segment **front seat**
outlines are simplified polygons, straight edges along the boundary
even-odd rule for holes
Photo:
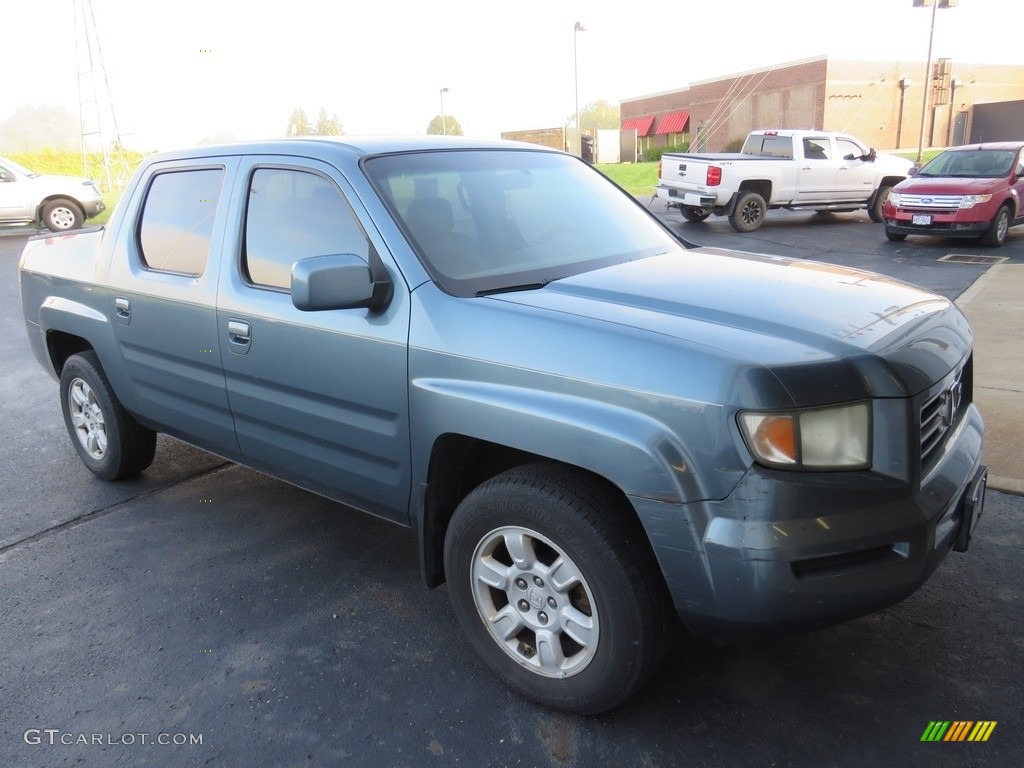
[[[480,264],[473,241],[466,234],[454,230],[454,217],[451,205],[444,198],[417,198],[410,203],[406,210],[405,221],[421,253],[436,270],[449,277],[459,279],[480,268]]]

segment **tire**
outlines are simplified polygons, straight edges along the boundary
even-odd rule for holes
[[[987,247],[999,247],[1004,243],[1011,223],[1012,218],[1009,204],[1004,204],[998,210],[989,227],[981,237],[981,244]]]
[[[686,206],[680,206],[680,211],[684,219],[690,222],[695,223],[703,222],[705,220],[711,215],[711,212],[705,209]]]
[[[454,609],[472,645],[496,675],[520,695],[546,706],[577,714],[595,714],[609,710],[629,697],[645,682],[664,657],[673,623],[670,598],[641,525],[614,491],[584,473],[558,465],[534,464],[512,469],[480,485],[460,503],[448,528],[445,545],[446,576]]]
[[[879,187],[874,198],[873,204],[868,209],[868,215],[872,222],[879,223],[883,222],[884,218],[883,213],[885,203],[888,199],[893,186],[885,185]]]
[[[767,211],[767,206],[765,200],[758,192],[748,191],[740,194],[732,214],[729,217],[730,224],[737,232],[751,232],[759,228],[764,221]]]
[[[82,461],[89,470],[102,479],[117,480],[133,476],[150,466],[155,456],[156,433],[138,424],[123,408],[113,391],[94,351],[87,351],[71,356],[64,364],[60,376],[61,402],[65,424],[72,442]]]
[[[907,236],[906,234],[898,233],[891,231],[886,227],[885,234],[888,241],[895,242],[901,242],[905,240]]]
[[[59,232],[80,228],[84,221],[84,213],[80,207],[71,200],[59,199],[47,203],[42,209],[42,222],[50,231]]]

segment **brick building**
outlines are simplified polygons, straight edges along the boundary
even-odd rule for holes
[[[684,146],[688,141],[694,150],[721,151],[736,149],[750,130],[765,128],[804,128],[847,132],[880,149],[916,149],[920,140],[925,62],[879,62],[831,60],[822,56],[690,84],[687,88],[626,99],[621,102],[622,129],[636,129],[641,148]],[[924,147],[963,144],[969,139],[973,105],[1024,99],[1024,66],[1008,65],[964,64],[941,58],[932,64],[929,104],[925,119]],[[1024,124],[1019,138],[1024,139]]]

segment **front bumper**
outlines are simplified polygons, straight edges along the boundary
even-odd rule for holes
[[[101,198],[99,199],[83,201],[82,203],[86,218],[91,218],[97,216],[107,208],[104,202]]]
[[[692,632],[709,637],[728,638],[812,629],[868,613],[902,600],[922,585],[954,545],[965,544],[983,508],[985,467],[981,463],[984,422],[972,403],[948,436],[941,455],[915,489],[905,481],[868,472],[815,474],[784,472],[753,467],[727,499],[678,505],[631,497],[650,537],[678,612]]]
[[[892,216],[886,215],[884,222],[887,230],[893,233],[908,235],[926,235],[944,237],[956,237],[973,238],[981,236],[990,228],[992,216],[980,219],[981,211],[973,209],[952,212],[930,211],[916,211],[897,209]],[[928,216],[929,224],[914,224],[914,216]]]

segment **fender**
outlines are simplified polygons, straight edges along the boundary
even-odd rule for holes
[[[430,457],[432,445],[442,434],[457,433],[583,468],[609,480],[627,495],[675,504],[708,497],[703,481],[693,469],[695,465],[688,449],[668,427],[651,416],[614,405],[564,394],[492,383],[430,378],[413,380],[410,394],[412,417],[416,424],[411,432],[420,436],[413,447],[413,457]],[[414,469],[413,481],[417,485],[426,482],[429,469],[422,460]]]

